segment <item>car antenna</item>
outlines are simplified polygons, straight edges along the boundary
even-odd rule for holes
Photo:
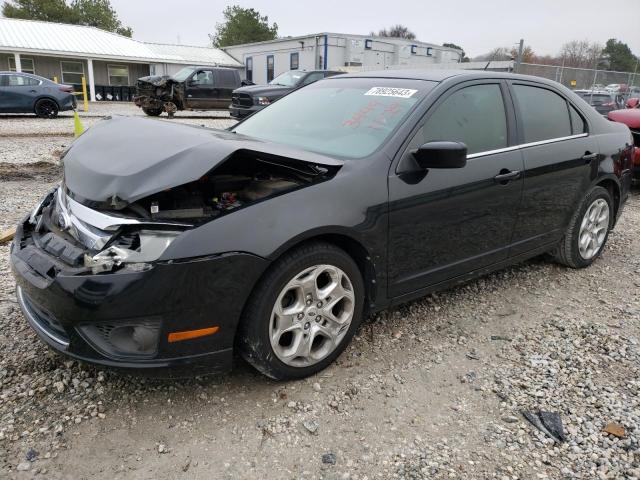
[[[485,70],[485,72],[488,68],[491,62],[491,59],[490,62],[489,60],[483,70]]]

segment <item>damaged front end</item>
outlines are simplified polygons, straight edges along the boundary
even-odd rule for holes
[[[157,132],[167,127],[154,125],[153,133],[143,139],[150,142],[161,135],[168,147],[147,145],[135,159],[135,149],[129,149],[130,158],[117,160],[119,147],[110,142],[110,136],[120,134],[120,129],[147,128],[150,122],[145,120],[113,119],[94,127],[79,139],[65,156],[65,182],[54,192],[49,194],[29,218],[28,227],[37,246],[73,267],[96,274],[115,271],[122,268],[140,271],[148,269],[183,232],[258,202],[330,179],[338,171],[340,163],[327,159],[323,164],[284,156],[269,150],[268,145],[243,139],[234,134],[181,126],[183,145],[168,132]],[[100,143],[107,138],[110,146]],[[237,148],[245,145],[256,149]]]
[[[169,76],[148,76],[137,79],[136,88],[136,94],[133,98],[135,104],[143,109],[146,113],[153,114],[165,111],[171,116],[178,110],[184,109],[183,99],[183,87],[181,83],[176,81]]]
[[[206,371],[229,370],[236,326],[251,290],[270,263],[268,259],[242,249],[222,249],[207,234],[218,219],[256,204],[331,179],[341,167],[341,162],[306,152],[291,152],[281,147],[229,133],[133,118],[115,118],[98,123],[75,141],[64,157],[64,181],[47,195],[18,227],[11,249],[11,266],[15,276],[18,301],[30,325],[49,346],[73,357],[104,365],[149,369],[201,364]],[[201,244],[210,245],[206,253],[194,254],[190,248],[179,245],[182,239],[198,234]],[[186,331],[207,331],[207,336],[186,343],[174,340]],[[137,131],[137,144],[113,141]]]

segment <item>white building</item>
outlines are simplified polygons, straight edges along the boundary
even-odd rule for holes
[[[93,27],[26,20],[0,18],[0,70],[19,71],[36,74],[63,83],[78,86],[84,75],[92,101],[105,97],[95,92],[135,85],[138,78],[152,74],[171,74],[188,65],[219,66],[240,68],[244,66],[222,50],[214,48],[146,43]]]
[[[344,67],[387,68],[394,66],[419,67],[439,63],[457,63],[461,60],[462,51],[433,44],[405,39],[333,33],[324,33],[295,37],[289,37],[273,40],[225,47],[223,50],[245,66],[245,77],[258,84],[266,83],[281,73],[294,69],[344,69]]]

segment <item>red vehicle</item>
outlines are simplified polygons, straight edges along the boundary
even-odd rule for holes
[[[634,98],[627,100],[627,108],[625,109],[612,111],[607,115],[610,120],[627,125],[631,131],[634,141],[635,146],[633,175],[636,180],[640,180],[640,100]]]

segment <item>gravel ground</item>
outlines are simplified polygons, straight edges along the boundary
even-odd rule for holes
[[[2,137],[31,136],[55,136],[62,137],[67,136],[72,137],[74,130],[73,112],[61,112],[57,119],[41,119],[29,114],[0,114],[0,142],[5,143]],[[147,117],[141,110],[132,103],[119,103],[105,102],[103,103],[90,103],[90,112],[83,112],[80,107],[79,114],[84,127],[90,127],[105,116],[124,115]],[[217,110],[215,111],[183,111],[177,112],[173,121],[191,124],[202,125],[213,128],[226,128],[236,121],[231,119],[227,110]],[[161,117],[153,117],[149,120],[170,121],[164,113]]]
[[[281,384],[267,380],[239,361],[233,374],[177,381],[144,380],[76,363],[50,352],[28,327],[15,302],[15,286],[8,267],[8,246],[0,246],[0,478],[150,478],[271,478],[382,479],[470,478],[527,479],[533,478],[640,479],[640,297],[640,194],[634,193],[602,257],[590,269],[574,271],[539,258],[370,318],[337,363],[314,378]],[[8,143],[18,165],[0,171],[0,229],[16,223],[55,182],[58,171],[41,164],[24,165],[24,156],[53,164],[65,138],[0,138],[4,153]],[[556,444],[524,419],[521,411],[557,411],[563,422],[567,441]],[[610,422],[621,425],[620,438],[602,431]]]

